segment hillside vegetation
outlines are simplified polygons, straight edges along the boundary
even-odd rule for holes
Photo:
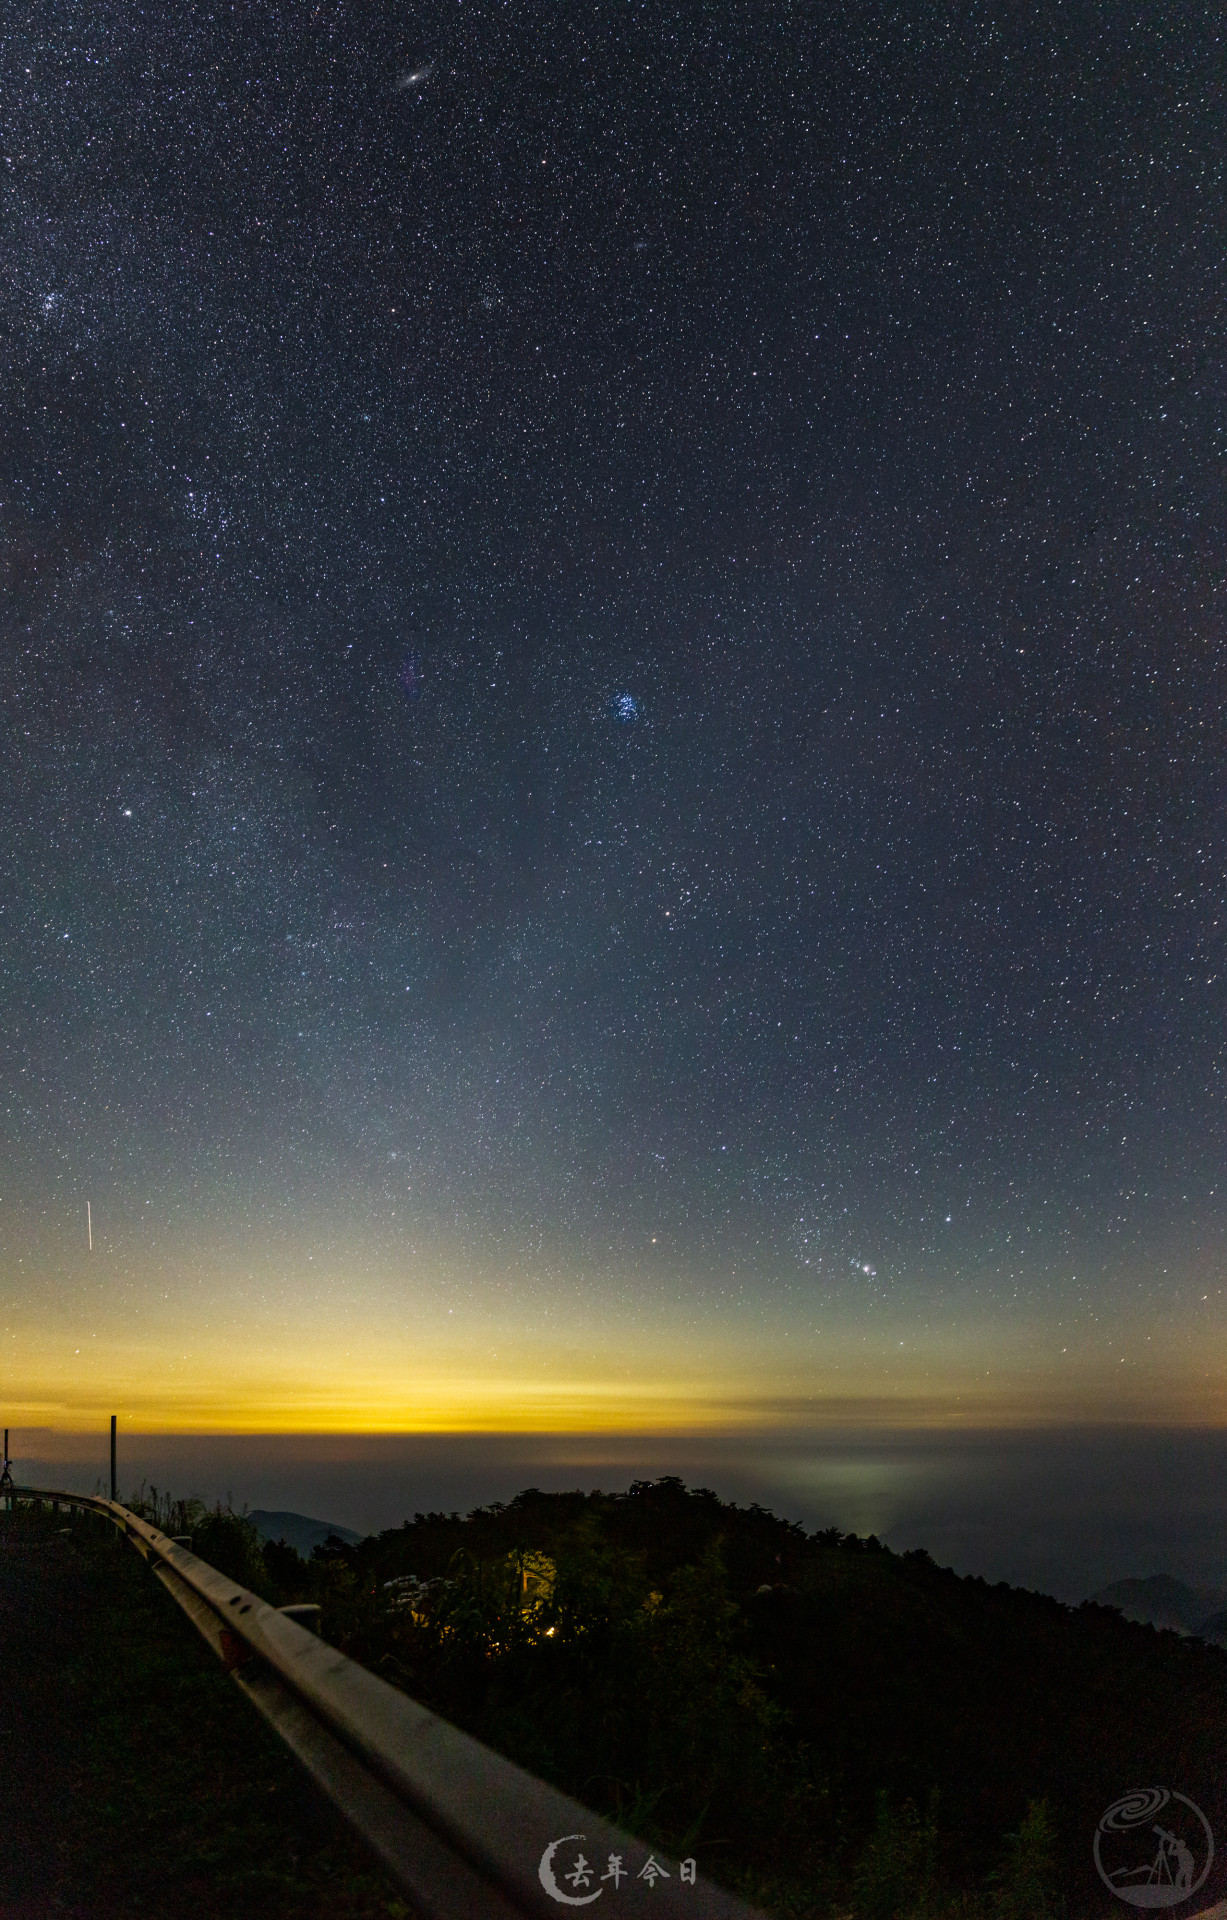
[[[954,1576],[920,1552],[896,1556],[874,1539],[806,1532],[758,1507],[740,1508],[666,1478],[619,1495],[526,1493],[467,1515],[429,1513],[354,1546],[332,1540],[306,1560],[227,1513],[160,1513],[179,1532],[192,1517],[196,1551],[272,1599],[319,1601],[325,1637],[474,1734],[654,1842],[698,1855],[703,1869],[787,1916],[854,1911],[872,1920],[959,1912],[1031,1919],[1121,1911],[1095,1878],[1090,1847],[1100,1812],[1133,1785],[1160,1780],[1214,1809],[1227,1713],[1227,1654],[1200,1641],[1132,1624],[1101,1605],[1071,1609],[1041,1595]]]

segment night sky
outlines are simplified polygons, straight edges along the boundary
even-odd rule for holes
[[[1216,8],[400,4],[25,4],[0,45],[0,541],[1,1388],[15,1424],[96,1425],[110,1409],[147,1428],[752,1428],[808,1421],[1220,1420],[1227,1416],[1224,1169],[1224,140],[1222,22]]]

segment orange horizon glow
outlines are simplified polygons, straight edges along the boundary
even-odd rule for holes
[[[792,1431],[1011,1430],[1119,1425],[1199,1429],[1227,1427],[1227,1382],[1175,1382],[1123,1394],[1114,1381],[1083,1382],[1064,1391],[1022,1376],[921,1392],[902,1382],[895,1391],[843,1390],[816,1386],[812,1393],[748,1393],[695,1388],[683,1394],[661,1383],[629,1385],[620,1390],[555,1386],[540,1380],[485,1382],[445,1378],[385,1397],[346,1391],[346,1383],[265,1396],[240,1394],[218,1382],[185,1383],[172,1395],[129,1378],[77,1395],[10,1379],[3,1385],[5,1422],[11,1427],[66,1434],[103,1432],[114,1412],[127,1432],[141,1434],[379,1436],[564,1434],[621,1437],[763,1438]]]
[[[559,1265],[549,1279],[471,1262],[456,1248],[432,1247],[405,1264],[287,1246],[238,1245],[219,1239],[172,1258],[123,1261],[107,1254],[11,1266],[0,1361],[0,1400],[6,1425],[81,1434],[103,1431],[114,1412],[129,1432],[170,1434],[768,1436],[792,1430],[1000,1430],[1074,1426],[1227,1427],[1227,1302],[1216,1263],[1202,1255],[1195,1310],[1175,1310],[1160,1337],[1130,1275],[1102,1274],[1076,1314],[1068,1307],[1060,1320],[976,1293],[933,1285],[892,1300],[747,1300],[733,1279],[663,1269],[650,1286],[638,1270],[586,1278]],[[1186,1297],[1193,1261],[1181,1261]]]

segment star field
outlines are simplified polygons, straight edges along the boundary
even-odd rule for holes
[[[744,7],[33,5],[4,44],[0,238],[2,635],[0,1241],[11,1393],[57,1418],[174,1366],[219,1418],[315,1419],[325,1377],[335,1418],[394,1420],[416,1399],[415,1367],[495,1380],[514,1349],[512,1399],[586,1369],[645,1391],[687,1355],[722,1407],[902,1393],[947,1407],[963,1392],[1041,1411],[1161,1393],[1168,1411],[1218,1405],[1224,1166],[1223,57],[1217,13]],[[79,1384],[81,1329],[108,1343],[96,1381]],[[403,1387],[357,1378],[394,1341]],[[239,1352],[265,1383],[224,1393]]]

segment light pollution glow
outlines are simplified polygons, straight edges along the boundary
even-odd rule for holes
[[[1050,1316],[931,1286],[892,1300],[831,1299],[821,1317],[787,1299],[768,1309],[759,1295],[739,1299],[736,1280],[704,1284],[673,1273],[650,1285],[641,1270],[611,1281],[475,1271],[457,1251],[435,1245],[405,1267],[371,1257],[218,1243],[191,1257],[132,1247],[123,1257],[98,1234],[93,1256],[55,1265],[29,1245],[8,1267],[3,1338],[5,1421],[75,1431],[96,1429],[115,1411],[130,1430],[173,1432],[389,1432],[758,1433],[800,1426],[984,1427],[1094,1421],[1213,1425],[1227,1421],[1227,1344],[1215,1337],[1223,1299],[1209,1279],[1199,1316],[1177,1315],[1160,1339],[1150,1312],[1129,1312],[1120,1282],[1055,1327]]]

